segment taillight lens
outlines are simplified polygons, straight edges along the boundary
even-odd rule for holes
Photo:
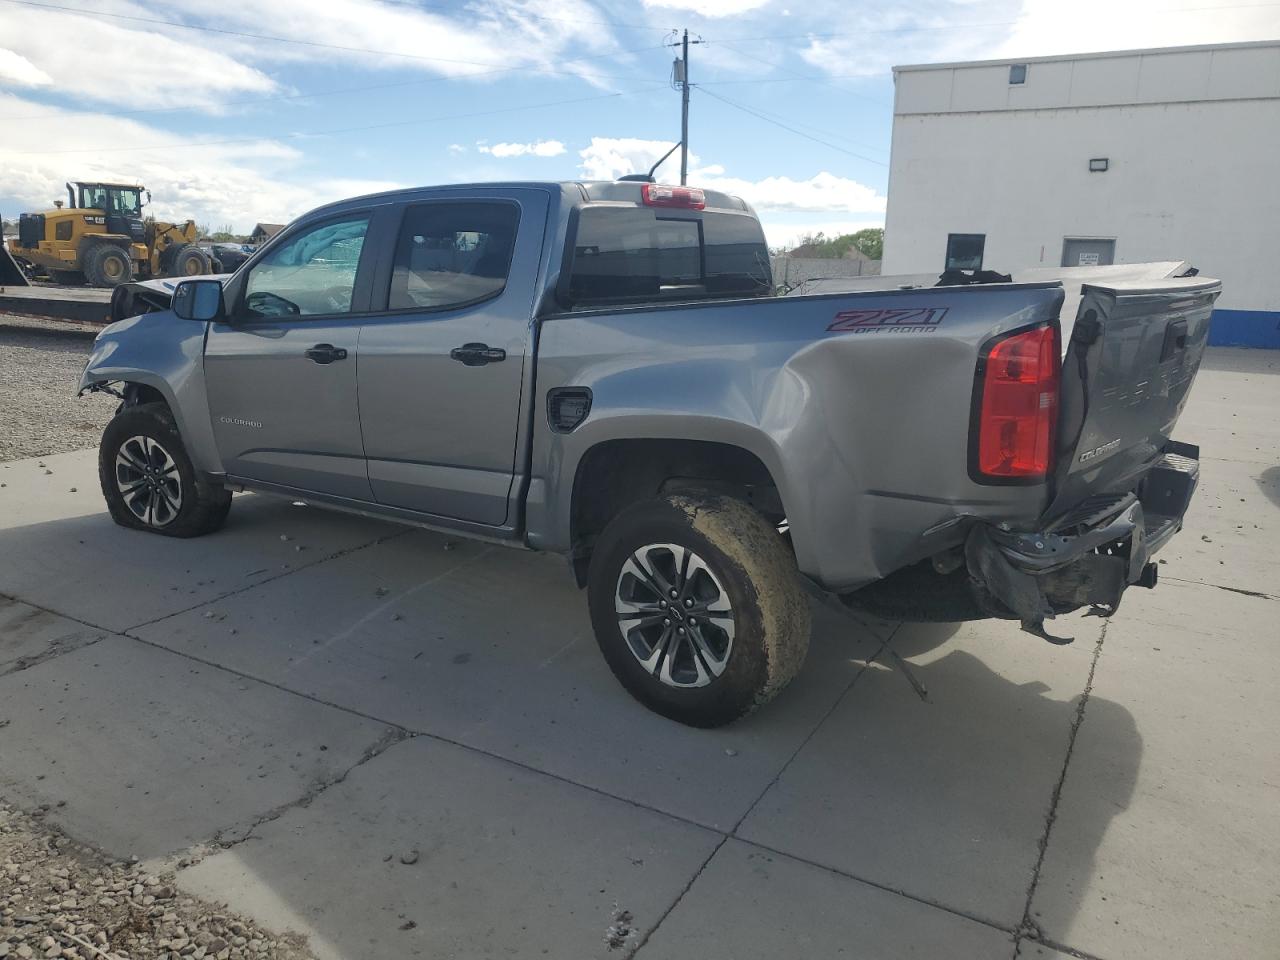
[[[1028,482],[1045,478],[1050,470],[1057,420],[1061,357],[1059,331],[1055,324],[1004,337],[990,346],[982,366],[976,445],[976,472],[983,477]]]
[[[642,187],[642,202],[647,206],[701,210],[705,208],[705,194],[702,189],[696,188],[645,183]]]

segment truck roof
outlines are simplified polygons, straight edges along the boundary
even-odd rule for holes
[[[427,185],[363,195],[333,202],[317,208],[315,212],[323,210],[336,210],[351,204],[402,199],[428,191],[459,189],[502,188],[538,189],[551,193],[560,193],[571,201],[588,202],[606,201],[640,203],[643,183],[639,181],[608,181],[573,180],[569,181],[498,181]],[[742,199],[723,192],[701,188],[691,183],[691,187],[704,190],[707,208],[754,213],[751,207]]]

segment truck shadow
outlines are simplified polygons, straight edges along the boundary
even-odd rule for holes
[[[1126,810],[1136,785],[1144,745],[1132,715],[1124,706],[1087,690],[1098,622],[1074,617],[1058,621],[1059,629],[1079,636],[1073,648],[1055,648],[1019,631],[1014,623],[902,624],[880,658],[890,669],[870,672],[858,682],[864,709],[856,712],[859,724],[878,724],[901,759],[873,759],[858,766],[857,777],[884,778],[893,787],[870,786],[873,807],[884,810],[874,847],[894,847],[919,862],[928,890],[911,890],[904,875],[901,887],[998,924],[1071,947],[1071,928],[1099,871],[1096,854],[1114,820]],[[1106,670],[1105,642],[1095,670]],[[909,799],[923,794],[929,798],[925,804]],[[901,704],[913,701],[914,717]],[[1124,642],[1114,629],[1110,643]]]
[[[591,641],[583,599],[559,561],[413,531],[226,596],[232,575],[295,561],[311,526],[339,545],[371,542],[396,528],[249,499],[239,504],[223,534],[142,550],[155,539],[121,530],[99,513],[0,530],[0,556],[39,558],[40,579],[74,584],[81,602],[98,590],[116,612],[161,583],[182,582],[182,569],[219,572],[214,592],[174,598],[165,608],[217,602],[134,630],[157,663],[173,653],[198,658],[200,667],[135,679],[148,702],[128,711],[82,709],[95,689],[64,694],[65,672],[99,648],[76,651],[0,680],[0,696],[16,691],[63,714],[56,737],[23,720],[0,732],[0,775],[25,803],[71,801],[50,818],[94,844],[93,820],[80,818],[90,793],[139,839],[118,854],[160,859],[183,851],[147,828],[158,810],[172,830],[185,819],[153,792],[145,803],[130,802],[135,784],[165,783],[176,769],[196,770],[213,785],[257,778],[262,754],[205,742],[199,757],[182,729],[221,721],[209,713],[210,696],[171,689],[176,682],[200,691],[221,666],[274,686],[283,712],[292,710],[287,690],[365,717],[379,717],[427,736],[397,743],[318,790],[183,877],[225,899],[234,889],[209,881],[221,875],[247,884],[240,910],[266,902],[342,956],[402,957],[410,940],[427,955],[448,947],[429,930],[520,953],[530,934],[514,925],[524,911],[499,909],[498,900],[528,895],[549,927],[591,914],[585,957],[598,943],[593,900],[577,901],[569,889],[600,889],[621,902],[642,875],[618,854],[628,833],[564,840],[579,873],[551,897],[538,870],[513,884],[503,865],[531,855],[546,808],[503,810],[514,826],[500,836],[477,809],[500,805],[518,766],[587,788],[654,811],[655,824],[680,825],[663,814],[726,831],[758,799],[739,836],[1010,929],[1020,926],[1088,670],[1088,650],[1056,651],[1006,625],[908,625],[875,657],[893,624],[854,621],[818,608],[810,659],[795,684],[773,703],[741,723],[719,731],[689,730],[647,713],[619,689]],[[1106,743],[1105,775],[1086,785],[1069,771],[1032,912],[1055,918],[1049,937],[1063,938],[1094,873],[1094,852],[1132,792],[1142,741],[1123,706],[1090,697],[1075,745]],[[235,788],[217,813],[192,808],[180,833],[208,842],[211,815],[231,831],[263,815]],[[144,737],[128,772],[76,766],[95,744]],[[408,888],[386,863],[386,855],[407,846],[434,852]],[[491,861],[459,905],[450,876]],[[240,734],[294,757],[272,726]],[[16,781],[34,762],[58,764],[42,783]],[[397,912],[415,919],[419,933],[401,934]],[[19,575],[0,563],[0,594]],[[105,578],[93,570],[109,555],[116,567]],[[443,797],[440,777],[465,777]],[[248,680],[226,691],[230,711]],[[379,905],[387,897],[402,905],[393,913]],[[563,851],[538,849],[553,864]],[[476,908],[494,897],[493,916]],[[371,944],[370,925],[387,929]]]

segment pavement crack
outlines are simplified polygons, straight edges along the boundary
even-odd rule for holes
[[[228,831],[218,831],[211,844],[215,849],[228,850],[254,839],[261,839],[255,836],[255,831],[262,826],[276,820],[292,810],[308,807],[311,803],[331,788],[344,782],[352,772],[376,758],[396,744],[414,736],[407,730],[400,727],[389,727],[375,742],[365,749],[359,759],[345,769],[330,777],[315,780],[302,796],[273,808],[255,818],[239,836],[228,835]]]
[[[845,687],[783,763],[773,778],[764,787],[727,834],[736,837],[739,829],[768,792],[778,783],[789,767],[845,699],[856,684],[858,680],[887,648],[903,623],[898,621],[876,650],[855,673]],[[865,626],[850,614],[851,619],[860,626]]]
[[[1280,596],[1274,595],[1264,592],[1235,587],[1199,580],[1195,580],[1172,577],[1163,577],[1160,579],[1178,583],[1202,585],[1249,597],[1273,601],[1280,600]]]
[[[1028,886],[1022,918],[1015,932],[1015,949],[1023,939],[1048,944],[1044,934],[1033,915],[1032,907],[1053,829],[1058,813],[1059,804],[1079,731],[1084,720],[1086,710],[1091,694],[1097,667],[1105,640],[1109,623],[1104,622],[1093,652],[1085,685],[1071,722],[1067,746],[1061,771],[1052,792],[1043,832],[1038,842],[1038,854]]]
[[[0,665],[0,679],[35,667],[64,655],[87,647],[97,643],[106,638],[107,633],[98,633],[89,637],[73,634],[51,640],[47,648],[35,654],[24,656]]]
[[[645,947],[653,935],[689,892],[715,856],[729,839],[729,834],[723,834],[712,850],[700,865],[677,895],[628,955],[633,958]]]
[[[212,604],[217,603],[291,575],[378,545],[413,532],[413,528],[407,527],[402,530],[396,531],[367,542],[331,552],[308,562],[296,565],[273,575],[235,589],[222,593],[179,610],[171,612],[131,626],[120,632],[129,635],[133,631],[171,619]]]

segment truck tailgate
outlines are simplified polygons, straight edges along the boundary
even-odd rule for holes
[[[1127,281],[1104,285],[1085,284],[1074,326],[1070,329],[1062,371],[1056,466],[1045,520],[1050,523],[1091,497],[1131,490],[1136,480],[1162,456],[1185,402],[1204,353],[1213,306],[1221,291],[1220,281],[1196,277]]]

